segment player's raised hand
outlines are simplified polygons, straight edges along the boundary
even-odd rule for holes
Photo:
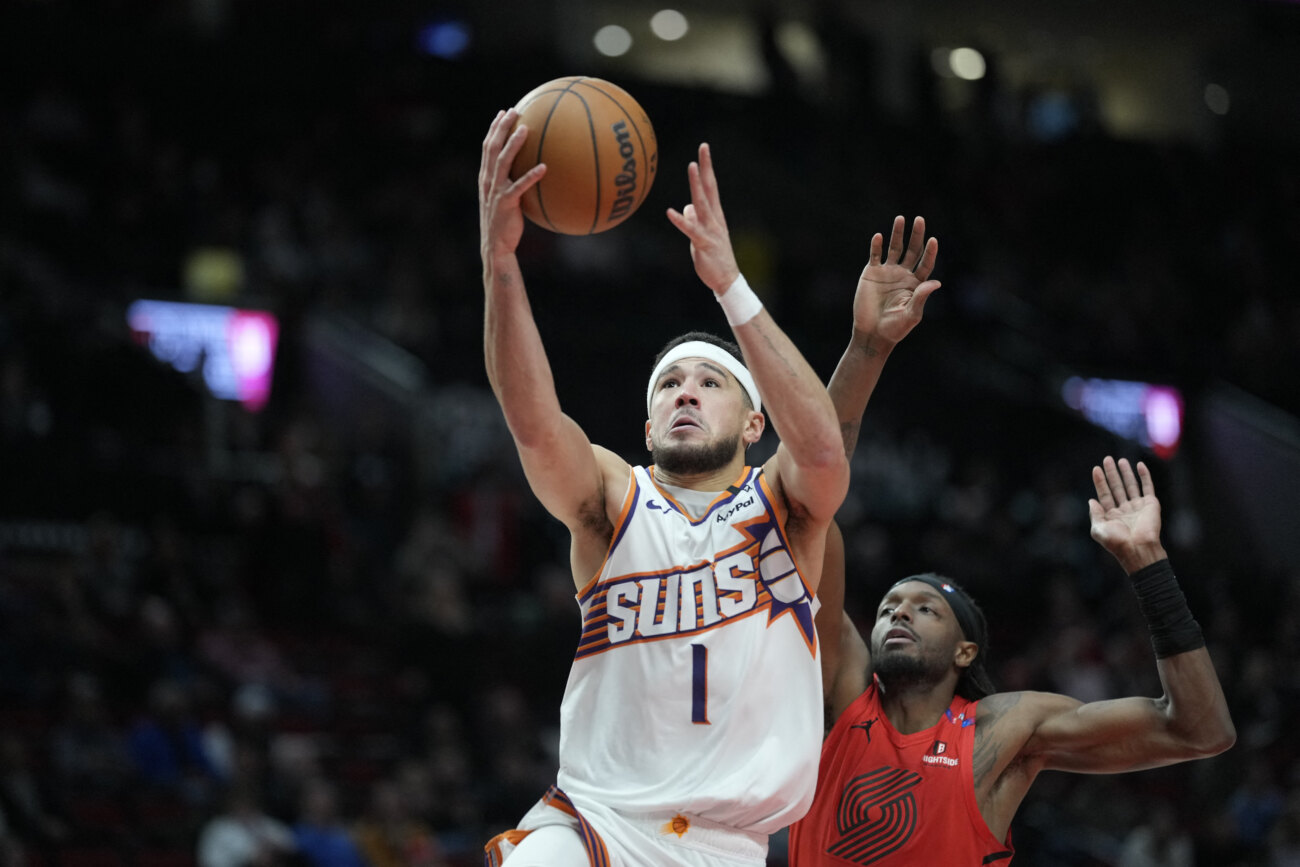
[[[1136,474],[1127,459],[1122,458],[1117,462],[1108,455],[1100,466],[1093,466],[1092,476],[1097,498],[1089,499],[1090,531],[1092,538],[1113,555],[1129,574],[1166,556],[1160,541],[1161,523],[1161,507],[1147,466],[1139,461],[1136,466]]]
[[[887,252],[881,234],[877,233],[871,240],[869,261],[860,276],[853,303],[854,329],[860,333],[873,335],[895,343],[901,341],[921,320],[926,300],[942,284],[929,278],[936,262],[938,242],[936,238],[925,239],[925,222],[923,217],[915,217],[909,241],[904,245],[905,221],[901,215],[894,219]]]
[[[523,193],[540,181],[546,170],[545,164],[539,164],[512,182],[509,175],[512,164],[527,136],[527,128],[521,124],[511,132],[518,115],[514,108],[498,112],[483,142],[479,179],[481,253],[485,260],[492,255],[514,253],[522,236],[524,220],[520,202]]]
[[[689,238],[691,255],[698,277],[717,294],[723,293],[732,285],[739,273],[721,204],[717,181],[708,144],[704,143],[699,146],[699,160],[688,165],[688,179],[692,200],[680,212],[669,207],[667,214],[670,221]]]

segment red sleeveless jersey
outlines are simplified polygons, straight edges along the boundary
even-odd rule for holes
[[[1009,841],[997,841],[981,816],[975,799],[972,761],[977,703],[957,696],[936,726],[907,736],[893,729],[882,709],[875,681],[839,717],[823,745],[815,797],[810,811],[790,828],[790,867],[921,867],[975,867],[1008,864],[1014,852]]]

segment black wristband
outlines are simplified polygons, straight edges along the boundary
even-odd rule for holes
[[[1163,559],[1137,571],[1131,576],[1140,609],[1147,621],[1155,656],[1159,659],[1204,647],[1205,643],[1201,628],[1192,615],[1168,559]]]

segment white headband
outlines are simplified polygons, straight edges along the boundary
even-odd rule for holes
[[[713,344],[702,341],[688,341],[673,347],[661,360],[650,377],[647,393],[647,414],[649,414],[656,383],[662,374],[668,367],[685,358],[703,358],[715,363],[724,368],[735,377],[749,395],[754,410],[761,411],[761,401],[757,387],[749,371],[729,352]]]

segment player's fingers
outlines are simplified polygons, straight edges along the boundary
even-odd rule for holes
[[[1143,496],[1155,496],[1154,485],[1149,469],[1144,462],[1139,461],[1136,468],[1141,484],[1141,488]]]
[[[497,176],[501,181],[508,179],[510,170],[512,169],[515,158],[523,147],[528,135],[528,128],[521,123],[508,135],[502,147],[496,164]]]
[[[500,110],[491,123],[482,143],[482,151],[479,178],[480,193],[486,193],[490,174],[489,168],[492,164],[491,154],[495,149],[493,145],[505,110]]]
[[[507,111],[499,110],[490,125],[482,143],[482,149],[485,154],[487,153],[503,117]]]
[[[708,213],[706,194],[700,164],[693,161],[688,164],[688,184],[691,195],[691,205],[687,205],[695,211],[700,218]]]
[[[940,281],[928,281],[921,284],[914,290],[911,303],[913,311],[919,316],[923,314],[925,304],[931,294],[941,286]]]
[[[1098,501],[1106,511],[1116,504],[1111,492],[1111,488],[1106,469],[1107,463],[1113,468],[1113,461],[1108,457],[1103,460],[1103,466],[1094,466],[1092,470],[1092,478]]]
[[[521,198],[526,191],[538,183],[545,174],[547,169],[546,163],[539,163],[522,175],[507,188],[505,196],[514,199]]]
[[[694,205],[687,204],[681,211],[671,208],[667,209],[667,215],[670,222],[684,234],[693,239],[696,235],[695,228],[696,219]]]
[[[883,235],[877,232],[871,239],[869,250],[869,265],[878,265],[882,264],[881,258],[883,250]]]
[[[487,140],[485,142],[485,151],[489,159],[500,159],[500,154],[504,147],[508,146],[511,137],[517,130],[516,123],[518,119],[518,113],[513,108],[501,111],[494,121]]]
[[[1138,481],[1128,460],[1122,457],[1118,463],[1119,472],[1124,486],[1124,490],[1129,500],[1135,500],[1141,498],[1141,490],[1139,486]]]
[[[1121,505],[1127,501],[1126,490],[1117,465],[1113,457],[1107,456],[1103,462],[1103,468],[1111,497],[1115,503]]]
[[[907,251],[902,260],[901,265],[913,271],[920,260],[925,242],[925,223],[923,217],[918,216],[914,220],[907,247]]]
[[[699,165],[702,187],[707,197],[706,200],[710,207],[715,209],[720,201],[718,187],[710,148],[707,143],[701,143],[699,150]]]
[[[886,263],[898,263],[903,250],[905,227],[904,217],[901,215],[895,217],[892,227]]]
[[[925,280],[929,277],[933,270],[937,257],[938,242],[937,238],[931,237],[926,243],[923,253],[913,272],[918,279]]]

